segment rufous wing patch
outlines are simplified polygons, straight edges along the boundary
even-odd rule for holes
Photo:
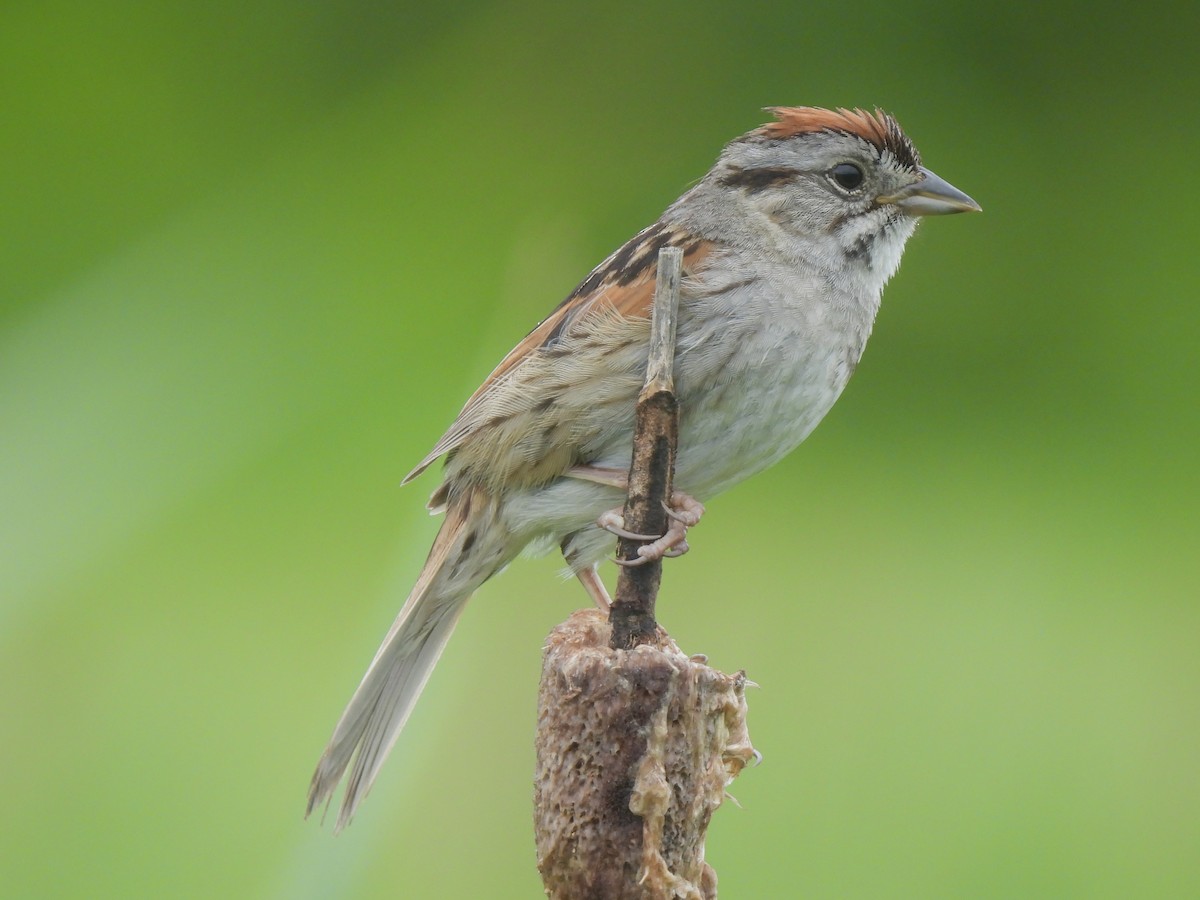
[[[649,318],[657,270],[658,251],[667,245],[683,248],[685,273],[694,268],[712,249],[711,243],[661,223],[656,223],[638,234],[597,267],[555,310],[508,353],[468,400],[455,421],[430,452],[405,478],[403,483],[410,482],[441,456],[452,451],[466,440],[487,421],[480,413],[489,395],[524,362],[537,354],[553,352],[555,345],[574,323],[591,321],[593,313],[603,310],[615,312],[622,318]],[[445,499],[436,492],[430,508]]]

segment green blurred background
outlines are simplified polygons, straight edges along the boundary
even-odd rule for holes
[[[422,509],[436,476],[398,487],[489,368],[596,263],[704,172],[727,139],[762,122],[765,104],[880,105],[897,114],[933,169],[980,200],[986,214],[927,222],[911,244],[857,378],[824,426],[788,461],[712,504],[687,559],[669,564],[660,615],[680,644],[763,684],[751,697],[751,731],[766,763],[740,777],[709,838],[724,897],[1200,897],[1200,619],[1197,437],[1198,31],[1191,3],[1105,15],[1092,4],[606,2],[298,3],[226,1],[200,4],[13,2],[0,7],[0,790],[0,893],[7,897],[539,897],[530,818],[535,688],[543,635],[586,599],[550,559],[519,563],[476,598],[371,798],[346,834],[301,818],[309,775],[330,730],[412,582],[437,524]]]

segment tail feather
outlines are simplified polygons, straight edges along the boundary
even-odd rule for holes
[[[508,531],[496,527],[497,503],[477,489],[453,500],[419,578],[338,723],[314,773],[309,792],[306,815],[329,800],[349,766],[350,772],[334,831],[348,824],[398,737],[447,642],[468,599],[478,586],[517,554]]]

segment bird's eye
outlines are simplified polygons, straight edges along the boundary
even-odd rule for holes
[[[832,168],[829,174],[840,187],[849,191],[855,190],[862,185],[864,178],[863,170],[857,165],[852,163],[840,163]]]

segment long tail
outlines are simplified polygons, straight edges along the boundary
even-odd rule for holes
[[[452,501],[417,582],[338,723],[314,773],[310,787],[306,815],[330,798],[349,765],[351,770],[335,826],[335,832],[348,824],[371,786],[413,708],[449,638],[468,599],[481,583],[509,562],[520,549],[498,521],[498,502],[477,488]]]

